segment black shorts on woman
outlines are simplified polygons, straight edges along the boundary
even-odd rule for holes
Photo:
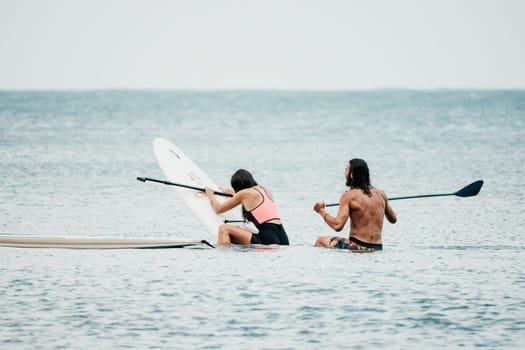
[[[250,244],[262,244],[267,245],[271,244],[284,245],[289,245],[289,241],[286,233],[282,224],[268,223],[264,223],[258,226],[259,231],[257,234],[253,233],[251,239]]]

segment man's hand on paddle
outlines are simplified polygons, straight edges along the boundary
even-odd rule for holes
[[[315,203],[313,209],[315,212],[320,213],[321,210],[325,208],[325,202],[323,201],[319,201]]]

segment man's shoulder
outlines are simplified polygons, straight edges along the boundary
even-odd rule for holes
[[[354,201],[359,202],[361,202],[366,195],[361,188],[351,188],[347,190],[344,195],[346,200],[350,202]]]
[[[387,198],[386,193],[382,190],[378,188],[374,187],[372,187],[371,191],[374,192],[381,197],[385,199]]]
[[[376,191],[380,193],[384,193],[384,191],[379,188],[375,187],[371,187],[372,192],[373,191]]]
[[[342,195],[346,195],[348,197],[354,197],[359,194],[362,193],[362,190],[357,188],[350,188]]]

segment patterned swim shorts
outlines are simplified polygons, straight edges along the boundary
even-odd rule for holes
[[[363,242],[359,240],[354,237],[347,238],[337,237],[332,237],[330,240],[330,247],[334,248],[343,249],[362,251],[369,251],[382,250],[382,244],[375,244]]]

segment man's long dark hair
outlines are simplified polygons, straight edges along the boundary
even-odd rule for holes
[[[235,192],[239,192],[240,190],[252,187],[258,185],[253,176],[250,172],[244,169],[239,169],[232,175],[231,180],[231,185]]]
[[[350,172],[347,177],[346,181],[346,185],[352,188],[359,188],[363,190],[363,192],[369,196],[371,195],[370,189],[372,188],[370,181],[369,169],[366,162],[363,159],[356,158],[349,160],[350,166]]]

